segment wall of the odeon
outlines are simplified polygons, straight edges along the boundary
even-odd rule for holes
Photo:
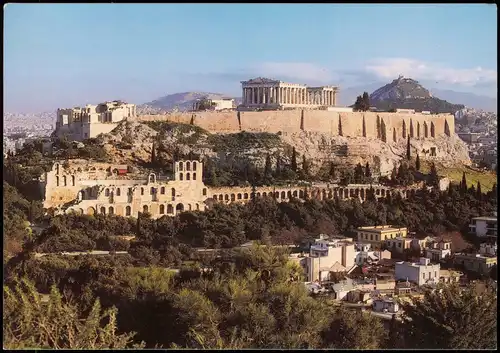
[[[396,130],[396,141],[403,140],[403,120],[406,126],[406,135],[410,134],[410,123],[413,124],[414,138],[417,138],[417,125],[420,124],[420,138],[424,138],[424,121],[428,127],[428,137],[431,138],[430,128],[433,122],[436,136],[445,135],[445,121],[447,121],[451,135],[455,134],[454,117],[449,114],[425,115],[419,114],[386,113],[364,112],[339,112],[316,110],[279,110],[275,111],[247,112],[211,112],[181,113],[169,115],[152,115],[139,117],[143,120],[165,120],[189,124],[192,120],[197,125],[213,133],[232,133],[241,131],[256,132],[269,132],[273,133],[282,132],[292,133],[301,131],[301,127],[305,131],[324,133],[334,136],[339,136],[339,120],[341,121],[342,135],[346,137],[363,137],[363,119],[365,125],[366,137],[377,138],[377,117],[385,124],[387,142],[393,142],[393,131]]]

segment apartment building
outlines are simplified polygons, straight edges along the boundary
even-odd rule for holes
[[[381,245],[388,239],[394,239],[398,237],[408,237],[408,228],[398,228],[391,225],[384,225],[382,226],[373,226],[361,227],[357,228],[357,237],[358,241]]]
[[[497,237],[497,217],[496,216],[492,217],[478,217],[472,218],[471,223],[469,226],[470,232],[474,234],[479,237]]]
[[[434,284],[438,282],[440,277],[440,264],[431,264],[429,259],[425,258],[420,258],[420,261],[417,263],[403,262],[397,262],[395,266],[395,280],[406,280],[415,283],[419,286],[426,284]]]

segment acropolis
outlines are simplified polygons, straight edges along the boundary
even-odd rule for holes
[[[282,81],[259,77],[248,81],[242,81],[242,96],[243,100],[241,108],[281,109],[298,108],[309,108],[332,107],[336,105],[336,96],[338,91],[338,87],[331,86],[309,87],[303,84],[287,83]]]

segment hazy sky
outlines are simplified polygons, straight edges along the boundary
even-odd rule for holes
[[[4,106],[7,111],[40,111],[120,98],[138,104],[169,94],[188,91],[205,91],[240,95],[240,81],[260,76],[307,84],[334,84],[345,88],[379,81],[388,82],[402,74],[439,88],[496,96],[497,86],[497,9],[495,5],[440,5],[244,4],[8,4],[4,11]]]

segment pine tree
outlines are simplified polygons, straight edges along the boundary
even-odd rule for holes
[[[407,160],[411,160],[411,151],[410,136],[408,136],[407,141],[407,149],[406,154]]]
[[[297,170],[297,165],[296,154],[296,150],[294,146],[292,150],[291,164],[291,168],[293,172],[296,172]]]
[[[420,171],[420,167],[421,168],[419,155],[417,153],[415,164],[415,169],[418,171]]]

